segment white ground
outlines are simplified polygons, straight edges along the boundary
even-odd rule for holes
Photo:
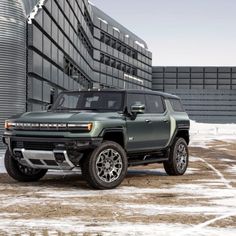
[[[4,159],[3,161],[4,151],[2,150],[0,150],[0,173],[5,173],[6,172],[4,166]]]
[[[191,121],[191,146],[196,153],[199,147],[199,155],[190,157],[190,167],[183,179],[170,178],[165,175],[164,170],[160,167],[148,170],[149,166],[141,170],[132,170],[128,173],[135,176],[127,179],[125,184],[115,190],[105,191],[94,191],[69,183],[67,187],[68,179],[63,183],[63,178],[60,179],[61,183],[56,184],[50,180],[36,184],[19,184],[6,177],[0,185],[0,231],[7,235],[20,232],[26,235],[33,233],[37,235],[60,235],[64,233],[70,235],[182,235],[193,235],[236,236],[236,177],[236,159],[226,155],[216,161],[204,156],[203,148],[210,152],[214,140],[225,141],[230,145],[235,143],[236,137],[236,124],[221,125],[217,124],[199,124]],[[71,206],[78,211],[85,212],[85,215],[77,213],[69,215],[61,210]],[[218,143],[217,150],[221,153],[228,151],[227,145]],[[172,219],[173,214],[180,218],[187,216],[185,223],[181,221],[176,223],[176,219]],[[166,197],[166,202],[160,203],[153,201],[153,195],[162,200]],[[29,217],[28,208],[35,206],[36,211]],[[160,187],[153,187],[152,181],[161,181]],[[164,222],[155,218],[164,216],[171,220]],[[147,186],[138,184],[141,179],[147,179]],[[0,170],[4,172],[2,157],[0,159]],[[202,175],[207,172],[211,173],[211,179]],[[199,220],[186,220],[189,218],[199,217]],[[42,210],[44,217],[37,212]],[[172,194],[175,201],[171,201]],[[86,210],[92,213],[86,214]],[[56,217],[52,214],[56,211]],[[99,212],[104,209],[104,213]]]

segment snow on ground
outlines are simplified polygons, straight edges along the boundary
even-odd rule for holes
[[[4,150],[0,150],[0,173],[5,173],[6,171],[4,165],[4,155],[5,151]]]
[[[78,179],[63,172],[58,175],[54,172],[50,172],[50,175],[38,183],[19,184],[4,175],[0,175],[0,234],[9,235],[19,233],[27,235],[33,234],[38,235],[60,235],[64,233],[68,235],[158,235],[172,236],[176,234],[190,236],[195,235],[206,236],[210,235],[219,236],[223,235],[236,236],[236,152],[234,145],[236,138],[236,124],[201,124],[191,121],[190,167],[184,176],[174,177],[168,177],[161,166],[152,165],[130,170],[127,177],[119,188],[107,191],[94,191],[86,188],[81,179]],[[0,171],[4,173],[3,158],[0,158]],[[4,152],[0,152],[0,156],[4,156]]]
[[[190,145],[192,146],[205,147],[210,147],[206,145],[209,143],[215,140],[225,141],[224,140],[230,141],[231,140],[232,142],[236,140],[236,124],[214,124],[202,123],[198,123],[194,121],[190,121],[190,138],[191,142]]]

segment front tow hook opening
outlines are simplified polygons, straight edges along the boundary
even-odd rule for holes
[[[56,162],[59,166],[64,167],[66,166],[71,168],[72,170],[75,166],[70,160],[68,156],[67,151],[63,151],[55,150],[53,151],[54,155],[54,158]]]
[[[55,161],[59,164],[61,164],[66,161],[66,159],[64,153],[54,153],[55,159]]]
[[[17,151],[14,152],[14,157],[16,160],[20,160],[24,158],[23,155],[22,151],[17,150]]]

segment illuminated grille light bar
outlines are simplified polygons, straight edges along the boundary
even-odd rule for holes
[[[90,131],[92,128],[92,123],[73,124],[59,123],[21,123],[14,123],[14,128],[18,130],[77,130]]]

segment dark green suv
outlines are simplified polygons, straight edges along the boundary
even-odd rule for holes
[[[189,128],[190,124],[188,116],[184,110],[178,97],[160,92],[133,90],[90,90],[92,91],[62,92],[48,111],[25,113],[6,121],[5,126],[6,130],[4,134],[3,141],[8,147],[5,157],[5,166],[8,173],[11,177],[19,181],[37,181],[45,175],[48,169],[63,170],[72,170],[80,166],[83,176],[90,186],[97,189],[109,189],[117,187],[126,176],[128,166],[144,165],[154,163],[163,163],[167,175],[184,175],[188,165],[188,158]]]

